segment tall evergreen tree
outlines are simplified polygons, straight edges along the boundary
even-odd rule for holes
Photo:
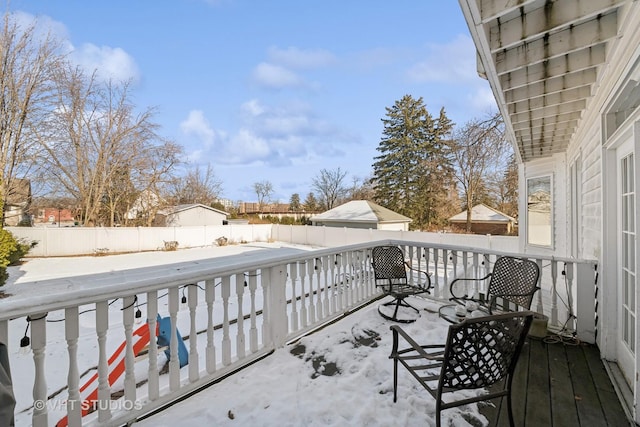
[[[375,199],[378,203],[413,219],[412,227],[423,228],[442,222],[438,215],[440,205],[448,199],[447,195],[451,188],[451,167],[448,152],[447,137],[451,131],[453,124],[442,108],[438,117],[434,118],[427,110],[422,98],[416,99],[409,95],[405,96],[391,107],[386,107],[387,115],[382,120],[384,126],[383,136],[377,149],[380,154],[374,158],[373,177]]]

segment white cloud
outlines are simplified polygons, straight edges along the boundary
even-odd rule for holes
[[[330,65],[336,62],[336,57],[329,51],[321,49],[310,50],[305,50],[294,47],[290,47],[286,49],[281,49],[277,47],[270,47],[267,52],[271,62],[293,68],[300,69],[311,69],[323,67]]]
[[[137,81],[140,77],[140,73],[133,57],[122,49],[108,46],[99,47],[91,43],[84,43],[79,47],[75,47],[69,38],[69,34],[64,24],[45,15],[36,17],[28,13],[17,11],[12,16],[19,28],[26,29],[33,26],[36,39],[44,40],[48,37],[59,42],[62,51],[69,54],[69,59],[90,74],[95,71],[98,77],[104,80],[112,79],[118,81]]]
[[[225,131],[213,128],[201,110],[192,110],[180,126],[184,136],[196,137],[196,143],[190,146],[189,158],[201,160],[210,157],[220,164],[229,165],[249,165],[262,164],[276,167],[307,162],[312,158],[345,156],[341,146],[352,142],[353,138],[341,132],[323,120],[315,116],[308,104],[298,102],[277,106],[265,105],[255,98],[241,105],[240,125],[237,131],[229,135]]]
[[[62,42],[63,46],[68,38],[68,32],[65,25],[47,16],[41,16],[37,17],[28,13],[20,11],[11,13],[11,17],[20,29],[25,30],[28,28],[33,27],[35,36],[37,39],[44,40],[49,36]]]
[[[411,81],[423,83],[428,82],[435,82],[456,83],[472,81],[477,78],[477,70],[475,58],[475,47],[470,37],[465,35],[458,35],[455,39],[448,43],[439,45],[437,44],[431,44],[427,46],[428,52],[427,58],[413,66],[406,72]]]
[[[111,79],[119,81],[127,81],[131,80],[135,81],[139,79],[139,71],[133,58],[124,49],[105,46],[99,47],[90,43],[85,43],[80,48],[76,48],[71,55],[74,61],[89,73],[91,73],[95,70],[98,76],[105,80]]]
[[[264,113],[265,110],[258,100],[254,99],[251,100],[241,105],[241,111],[248,114],[250,116],[258,116],[263,113]]]
[[[253,76],[255,81],[259,84],[263,86],[280,89],[280,88],[301,86],[303,83],[302,79],[295,73],[281,66],[272,64],[270,63],[262,62],[254,69]]]
[[[213,144],[215,136],[215,132],[201,110],[193,110],[189,112],[188,117],[180,123],[180,128],[185,135],[194,136],[207,147],[211,146]]]
[[[250,163],[256,161],[264,160],[268,158],[271,152],[268,141],[263,138],[256,135],[251,131],[247,129],[241,129],[238,133],[225,144],[224,151],[227,154],[226,163]]]
[[[470,96],[470,104],[475,110],[482,111],[497,111],[497,105],[492,91],[487,82],[487,85],[479,88],[473,93]]]

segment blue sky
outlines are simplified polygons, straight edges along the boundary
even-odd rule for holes
[[[304,200],[321,169],[347,171],[347,182],[370,177],[386,110],[405,95],[423,98],[428,110],[436,116],[442,106],[458,125],[496,109],[488,83],[476,75],[475,50],[457,1],[397,1],[205,0],[107,1],[63,0],[11,0],[11,10],[52,29],[67,44],[73,60],[90,71],[97,68],[101,76],[134,81],[134,102],[139,108],[155,107],[162,134],[185,147],[186,160],[205,169],[209,163],[223,186],[222,196],[234,200],[256,201],[252,183],[268,179],[275,188],[274,199],[287,203],[292,193],[299,193]]]

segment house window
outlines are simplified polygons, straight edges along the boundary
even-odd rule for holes
[[[551,185],[552,183],[551,175],[536,177],[527,179],[527,243],[531,245],[551,247],[553,242],[552,207]]]

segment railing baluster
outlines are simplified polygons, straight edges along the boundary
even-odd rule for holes
[[[340,291],[341,289],[340,298],[340,310],[344,310],[348,305],[348,291],[350,286],[350,282],[346,268],[347,262],[345,252],[338,253],[339,259],[339,275],[341,279],[341,284]]]
[[[537,259],[536,262],[538,266],[540,274],[539,275],[537,286],[540,288],[538,292],[536,292],[537,303],[536,308],[536,312],[540,313],[544,313],[544,309],[542,295],[543,291],[542,290],[543,266],[542,259]]]
[[[474,281],[469,285],[469,282],[465,281],[464,284],[465,289],[464,293],[467,295],[470,295],[469,290],[469,286],[473,286],[472,287],[473,291],[473,298],[479,298],[479,287],[480,285],[478,281]],[[480,267],[479,262],[479,255],[477,252],[473,252],[472,258],[473,266],[473,273],[472,278],[480,278],[479,272]]]
[[[135,296],[128,296],[123,298],[122,305],[123,303],[123,324],[125,336],[125,351],[124,358],[125,366],[124,389],[124,400],[128,402],[135,402],[136,398],[136,386],[134,368],[133,335],[134,313]]]
[[[459,255],[457,251],[452,251],[451,253],[452,269],[452,276],[450,283],[458,277],[458,269]],[[445,296],[447,299],[451,297],[450,292],[450,287],[448,283],[445,287]]]
[[[325,315],[323,308],[322,293],[323,287],[321,281],[321,275],[323,267],[322,259],[319,257],[315,259],[314,275],[316,284],[316,313],[318,321],[323,319]]]
[[[199,378],[199,360],[197,342],[197,333],[198,331],[196,323],[196,310],[198,303],[198,283],[193,283],[195,284],[188,285],[187,294],[190,319],[189,352],[189,382],[196,382]]]
[[[551,279],[552,283],[551,302],[551,324],[557,326],[559,321],[558,316],[558,296],[557,289],[558,267],[558,261],[552,259],[551,264]],[[542,282],[542,276],[541,278],[541,284]]]
[[[316,266],[316,259],[312,259],[307,262],[307,272],[306,277],[309,282],[309,290],[308,301],[309,305],[308,312],[308,324],[313,324],[316,320],[316,308],[314,300],[314,288],[313,284],[314,280],[314,270]]]
[[[404,261],[408,262],[410,267],[415,268],[419,268],[414,265],[414,246],[408,246],[406,248],[408,256],[408,260]],[[415,279],[414,274],[409,274],[409,281],[410,285],[415,286]]]
[[[248,272],[248,285],[250,293],[250,300],[251,304],[250,315],[250,328],[249,332],[250,348],[250,352],[254,353],[258,351],[258,341],[256,305],[257,276],[257,270],[252,270]]]
[[[349,279],[349,285],[347,289],[347,307],[350,307],[354,305],[354,300],[356,291],[356,287],[355,278],[353,272],[353,268],[352,251],[347,251],[349,252],[344,252],[345,266],[345,271],[346,275]]]
[[[299,264],[300,271],[300,302],[301,306],[300,313],[300,322],[301,328],[306,328],[308,323],[307,312],[306,284],[308,275],[307,274],[307,267],[311,261],[307,260],[304,264]]]
[[[216,370],[216,355],[214,337],[214,324],[213,307],[215,299],[215,279],[207,279],[205,282],[205,299],[207,307],[207,333],[206,356],[206,369],[209,374],[213,374]]]
[[[223,326],[222,355],[222,362],[223,366],[228,366],[231,362],[231,344],[229,328],[229,309],[230,287],[230,277],[226,275],[222,277],[221,287],[221,291],[223,303]]]
[[[299,315],[298,310],[297,289],[299,277],[298,272],[298,262],[289,263],[288,267],[291,284],[291,317],[290,321],[292,330],[297,331],[299,327]]]
[[[331,307],[331,301],[329,297],[331,290],[330,291],[329,271],[329,267],[330,259],[328,255],[322,257],[322,273],[323,281],[322,285],[323,293],[323,311],[325,317],[329,316],[332,312]]]
[[[239,359],[245,358],[246,348],[244,329],[244,312],[243,307],[244,285],[244,274],[236,274],[235,277],[236,292],[237,298],[237,320],[236,327],[237,325],[236,342],[236,354]]]
[[[434,276],[433,274],[434,281],[434,298],[440,298],[442,294],[441,286],[444,286],[440,282],[440,278],[438,260],[438,249],[434,248],[433,251]]]
[[[105,422],[111,419],[111,415],[109,402],[111,401],[111,393],[108,378],[109,374],[108,369],[108,362],[106,346],[106,336],[108,329],[108,303],[104,301],[96,303],[96,328],[98,343],[98,403],[98,422]]]
[[[169,304],[170,328],[169,351],[170,349],[169,373],[170,391],[177,391],[180,387],[180,365],[178,349],[177,326],[177,315],[179,308],[179,288],[176,286],[169,288],[168,300]]]
[[[567,315],[568,316],[567,327],[572,330],[576,329],[575,317],[571,317],[574,312],[574,297],[573,293],[574,285],[573,287],[574,271],[574,264],[570,262],[565,262],[564,268],[565,276],[566,283],[568,312]]]
[[[335,267],[337,267],[337,258],[336,254],[334,254],[329,256],[330,264],[329,266],[331,278],[330,286],[331,284],[331,297],[332,313],[336,313],[339,309],[339,285],[340,287],[339,269]]]
[[[82,422],[81,417],[81,404],[79,388],[78,350],[79,324],[79,311],[77,306],[65,309],[65,341],[66,339],[69,358],[69,364],[67,380],[68,389],[67,410],[67,419],[69,427],[76,427],[81,426]]]
[[[147,322],[149,329],[150,339],[148,369],[148,394],[151,401],[158,399],[159,395],[159,374],[157,358],[158,354],[156,335],[158,306],[158,291],[149,291],[147,294]]]
[[[46,329],[46,313],[41,313],[31,316],[31,342],[35,371],[33,394],[34,401],[47,403],[47,391],[45,367]],[[40,405],[34,405],[34,410],[32,419],[34,427],[48,426],[48,413],[46,404]]]
[[[449,257],[447,249],[443,249],[442,252],[443,274],[444,277],[443,282],[444,282],[443,287],[443,294],[444,298],[448,298],[449,277],[448,270],[448,265]]]

